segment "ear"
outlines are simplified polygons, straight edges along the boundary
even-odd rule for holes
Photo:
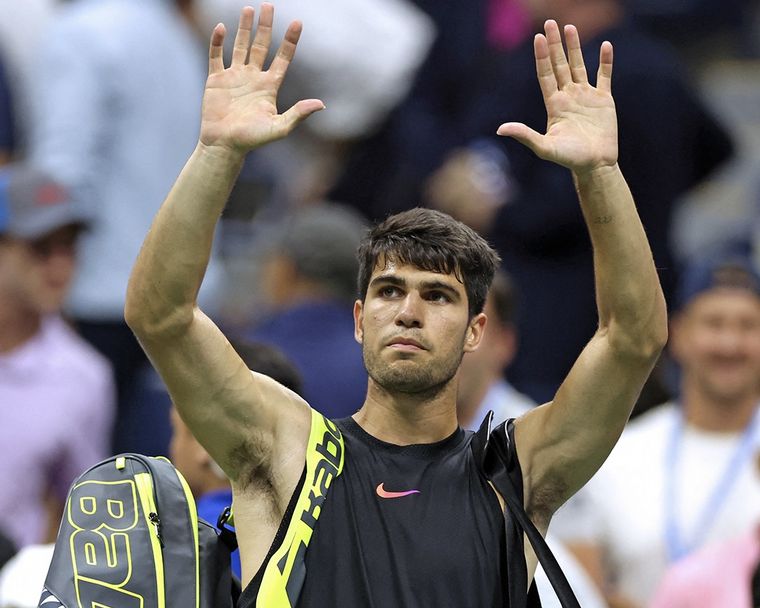
[[[357,299],[354,304],[353,310],[354,324],[355,325],[354,334],[355,339],[359,344],[363,344],[363,305],[362,301]]]
[[[479,313],[469,323],[465,337],[464,348],[464,352],[471,352],[477,349],[483,337],[487,320],[485,313]]]

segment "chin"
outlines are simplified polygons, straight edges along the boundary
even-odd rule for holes
[[[51,315],[60,313],[63,307],[64,299],[62,298],[51,298],[39,304],[37,308],[39,315],[44,316]]]

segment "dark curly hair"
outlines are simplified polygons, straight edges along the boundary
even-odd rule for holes
[[[363,301],[366,296],[372,271],[378,263],[391,259],[401,264],[409,264],[423,270],[454,275],[463,283],[467,295],[470,318],[482,312],[489,287],[500,262],[499,256],[481,236],[466,225],[439,211],[422,208],[416,208],[390,216],[369,231],[358,248],[359,268],[358,283],[359,298]]]

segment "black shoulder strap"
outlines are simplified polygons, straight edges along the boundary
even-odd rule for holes
[[[510,469],[517,465],[510,456],[510,445],[513,441],[513,420],[499,424],[494,430],[489,431],[493,415],[490,411],[478,433],[474,443],[476,455],[486,476],[493,484],[506,503],[505,517],[509,520],[508,513],[512,518],[513,523],[527,536],[557,595],[563,608],[580,608],[578,601],[550,548],[525,511],[522,502],[522,492],[516,489],[509,475]],[[515,608],[526,605],[527,598],[521,600],[519,595],[513,598],[513,593],[517,593],[510,582],[510,607]],[[509,521],[507,521],[508,543],[510,542]]]

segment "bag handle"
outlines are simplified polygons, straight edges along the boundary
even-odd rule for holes
[[[489,412],[478,434],[482,440],[484,426],[488,429],[484,445],[481,452],[483,471],[506,502],[505,516],[509,543],[509,514],[517,529],[526,535],[534,550],[563,608],[580,608],[580,605],[567,579],[548,545],[525,511],[521,498],[523,492],[518,492],[509,475],[509,470],[515,466],[509,457],[510,445],[513,440],[510,432],[513,428],[512,419],[500,424],[491,433],[490,429],[493,413]],[[517,605],[525,605],[524,601]]]

